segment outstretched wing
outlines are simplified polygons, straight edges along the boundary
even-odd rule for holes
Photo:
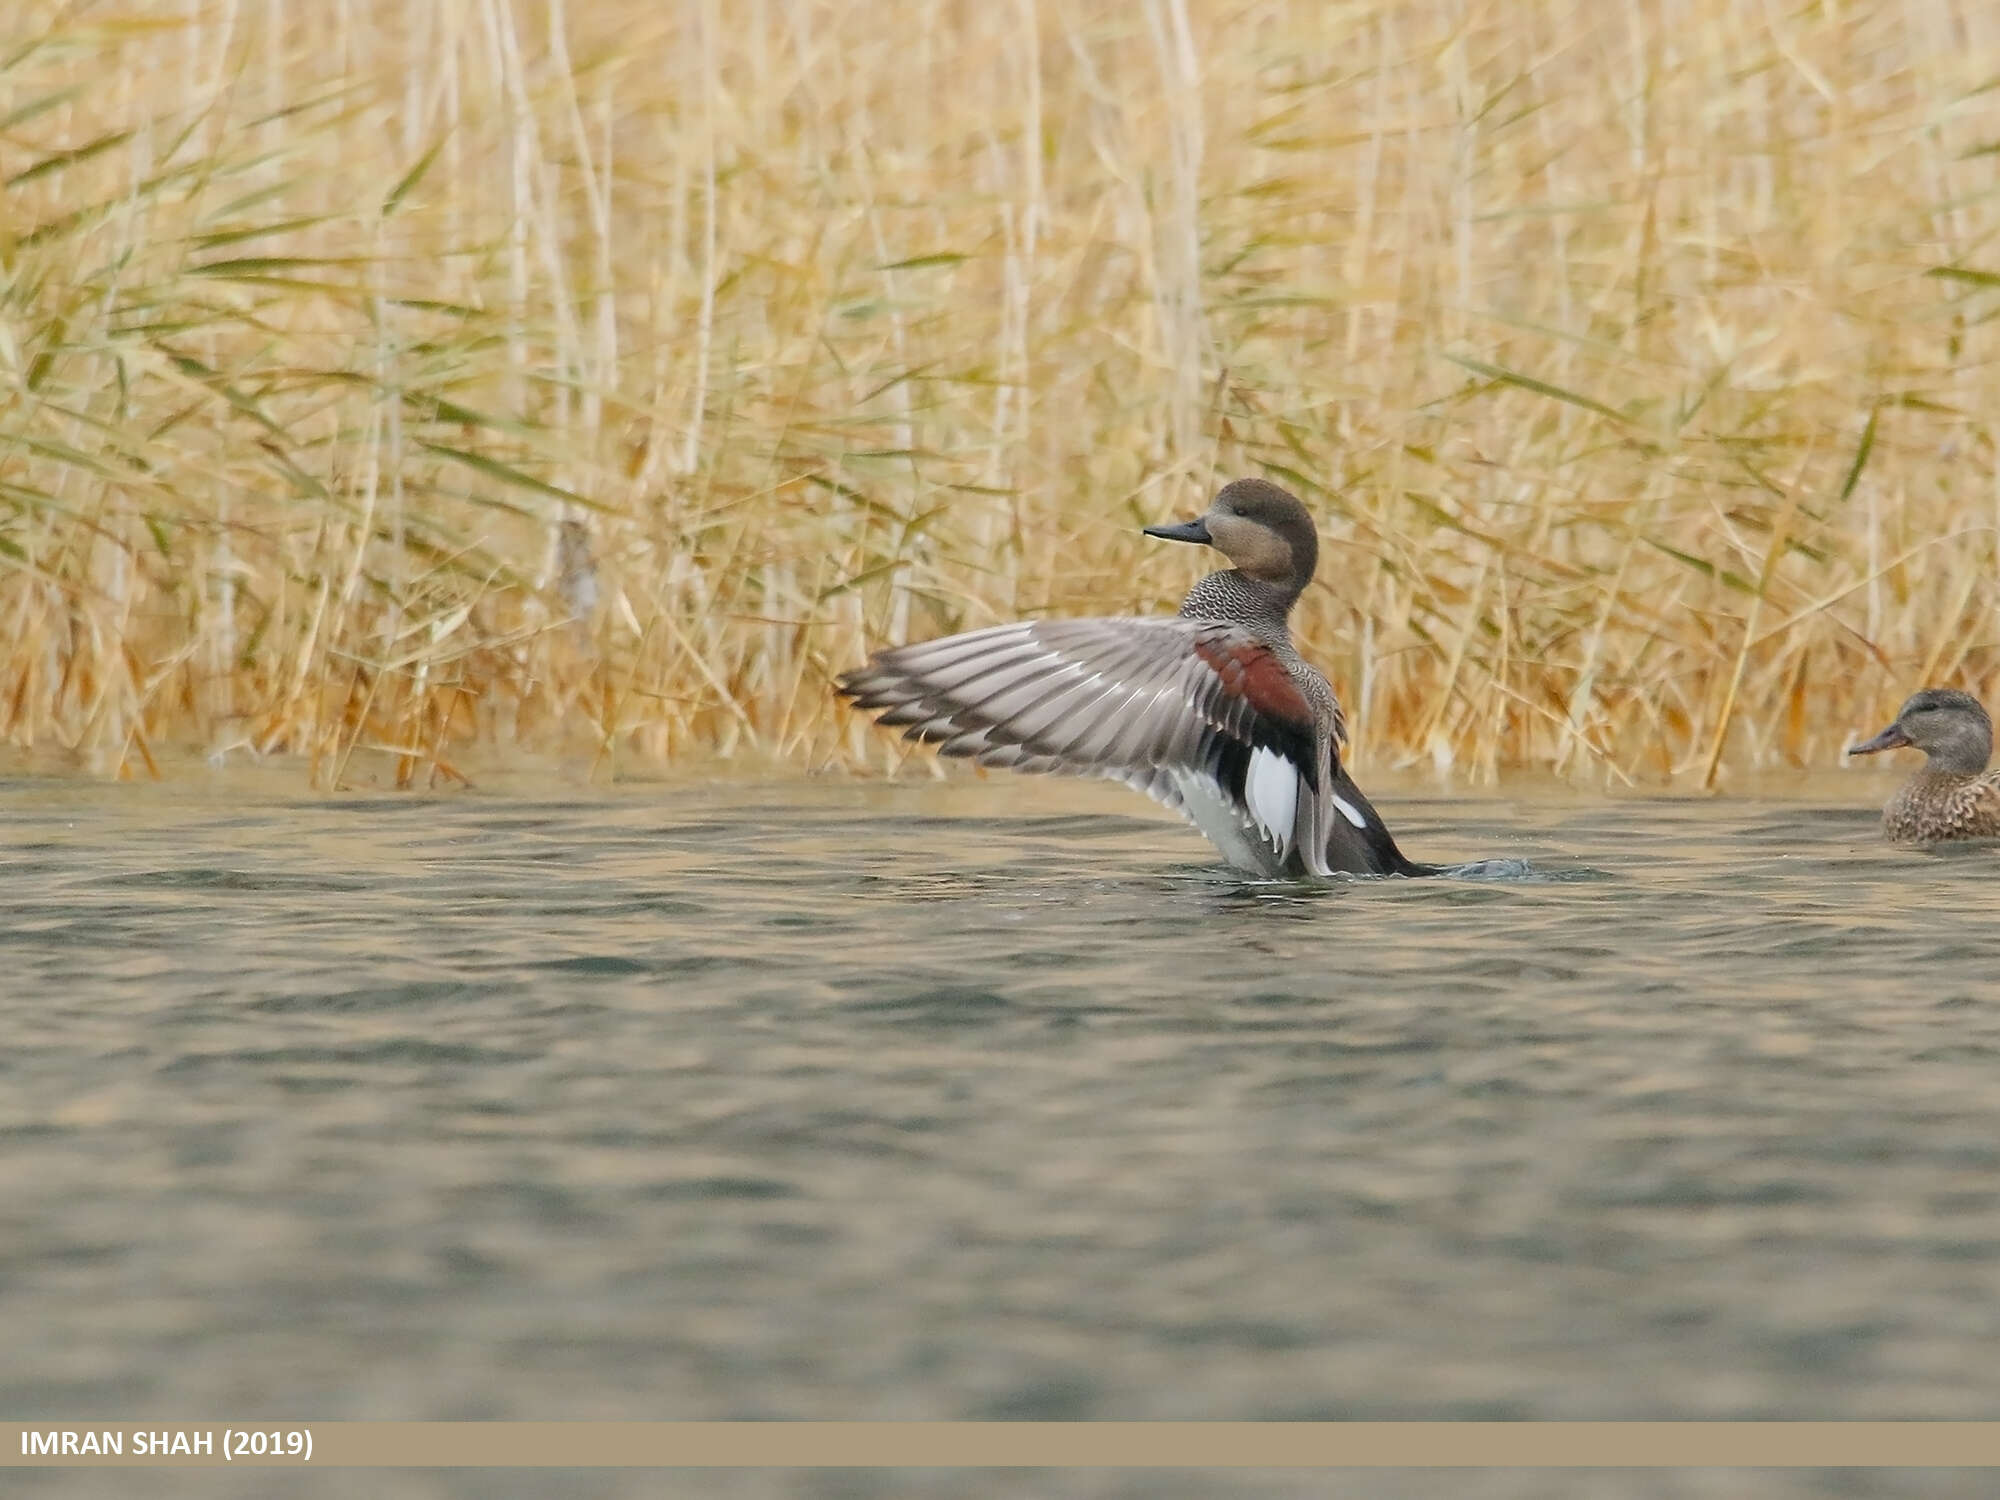
[[[1262,843],[1281,867],[1297,849],[1306,867],[1325,874],[1322,788],[1334,751],[1322,738],[1313,706],[1269,648],[1244,628],[1219,621],[1165,617],[1055,620],[1009,624],[880,652],[865,666],[840,678],[838,689],[889,726],[905,726],[905,737],[985,765],[1111,777],[1132,785],[1185,814],[1226,849],[1211,821],[1225,815]]]

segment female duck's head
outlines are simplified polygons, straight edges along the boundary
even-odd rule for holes
[[[1902,705],[1894,722],[1873,738],[1851,748],[1849,755],[1863,755],[1901,747],[1921,748],[1928,757],[1926,769],[1974,776],[1983,772],[1992,756],[1993,730],[1991,719],[1981,704],[1969,694],[1955,690],[1929,688],[1914,694]]]

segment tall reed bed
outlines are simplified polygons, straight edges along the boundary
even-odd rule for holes
[[[1826,762],[1919,682],[2000,688],[2000,241],[2000,8],[1974,0],[1784,6],[1701,0],[1559,5],[1303,0],[1132,3],[539,0],[163,0],[131,6],[16,0],[0,38],[0,743],[130,775],[175,749],[298,757],[317,783],[450,778],[467,752],[556,747],[628,768],[715,754],[884,767],[902,752],[830,701],[829,677],[878,644],[1032,614],[1168,609],[1201,560],[1136,535],[1235,474],[1267,473],[1309,500],[1329,544],[1302,630],[1349,704],[1361,762],[1711,783],[1732,768]]]

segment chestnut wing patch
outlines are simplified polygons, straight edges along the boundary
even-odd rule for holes
[[[1252,640],[1196,640],[1194,654],[1213,668],[1225,691],[1244,700],[1259,713],[1311,732],[1315,727],[1314,712],[1289,673],[1267,646]]]

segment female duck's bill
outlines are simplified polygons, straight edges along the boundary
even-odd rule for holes
[[[868,665],[839,679],[839,690],[909,738],[988,766],[1100,776],[1124,782],[1183,813],[1238,868],[1266,877],[1358,873],[1429,874],[1434,869],[1408,860],[1340,762],[1345,725],[1329,685],[1295,650],[1288,631],[1288,611],[1314,572],[1318,539],[1305,507],[1276,485],[1252,479],[1225,486],[1204,515],[1190,522],[1145,528],[1151,536],[1213,545],[1237,565],[1198,582],[1175,617],[1068,619],[1010,624],[876,653]]]
[[[2000,836],[2000,773],[1987,772],[1994,742],[1991,718],[1977,699],[1958,690],[1929,688],[1916,693],[1903,704],[1894,721],[1874,737],[1849,749],[1849,755],[1867,755],[1905,746],[1925,751],[1926,763],[1885,805],[1883,819],[1887,836],[1901,842],[1926,843]]]

